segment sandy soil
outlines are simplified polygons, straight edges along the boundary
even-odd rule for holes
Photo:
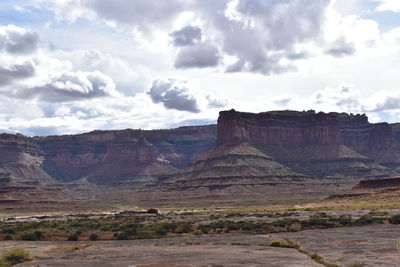
[[[396,241],[400,236],[400,226],[392,225],[374,225],[370,226],[310,230],[299,232],[284,233],[265,235],[229,234],[195,236],[191,235],[167,238],[146,240],[82,242],[70,242],[64,241],[50,242],[0,241],[0,254],[12,248],[23,247],[31,253],[33,260],[16,266],[32,267],[38,263],[40,267],[51,266],[80,266],[84,267],[119,266],[155,267],[184,266],[290,266],[322,266],[303,254],[294,249],[265,246],[272,240],[288,238],[298,243],[303,249],[324,257],[326,261],[344,266],[357,262],[364,263],[368,266],[400,266],[400,255],[396,249]],[[80,249],[73,248],[81,245]],[[91,246],[85,247],[88,242]]]

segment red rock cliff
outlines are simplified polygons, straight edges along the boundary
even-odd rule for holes
[[[234,110],[220,112],[218,123],[218,144],[247,142],[268,145],[280,145],[284,146],[297,145],[338,145],[342,143],[341,133],[338,121],[331,117],[321,113],[316,114],[312,111],[306,112],[284,111],[268,112],[255,114],[250,113],[237,112]]]
[[[396,150],[391,126],[387,123],[371,124],[365,115],[341,113],[316,113],[312,110],[300,112],[294,111],[274,111],[255,114],[251,113],[238,112],[234,110],[219,112],[217,145],[246,142],[254,146],[281,163],[286,164],[300,172],[305,172],[310,175],[319,175],[324,176],[341,174],[358,176],[369,175],[376,175],[386,169],[377,163],[387,164],[397,160],[398,154]]]

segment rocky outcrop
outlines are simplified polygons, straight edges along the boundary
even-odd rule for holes
[[[301,174],[288,167],[277,162],[248,143],[229,143],[220,145],[201,157],[189,167],[175,174],[157,186],[148,186],[148,189],[141,192],[141,201],[159,206],[165,204],[182,206],[182,203],[189,203],[194,206],[208,206],[212,205],[229,206],[263,205],[270,204],[294,204],[310,202],[323,196],[327,196],[337,190],[338,186],[348,188],[357,181],[351,178],[342,178],[319,179]]]
[[[305,202],[323,196],[327,196],[340,189],[350,188],[364,177],[388,175],[389,170],[374,160],[360,153],[345,144],[350,143],[361,151],[365,148],[361,143],[352,142],[351,137],[369,134],[369,148],[374,144],[376,149],[386,149],[385,143],[372,143],[376,129],[380,130],[382,126],[369,124],[366,116],[337,113],[325,113],[286,111],[277,111],[254,114],[232,110],[219,112],[217,145],[214,149],[200,157],[190,166],[171,176],[157,187],[150,189],[160,197],[172,201],[196,200],[207,203],[210,199],[226,204],[250,202],[276,204]]]
[[[159,154],[154,146],[148,142],[144,136],[140,136],[134,144],[118,144],[113,143],[108,147],[107,151],[104,155],[101,162],[92,166],[92,170],[87,173],[88,181],[93,183],[104,184],[119,183],[144,184],[155,181],[163,176],[174,173],[177,170],[173,167]]]
[[[3,177],[3,182],[6,176],[9,182],[27,183],[36,183],[47,182],[51,180],[51,178],[43,169],[44,156],[37,144],[30,138],[19,134],[15,135],[9,134],[0,134],[0,177]]]
[[[247,143],[240,143],[238,144],[226,144],[220,145],[198,159],[189,167],[178,173],[174,174],[172,178],[168,182],[175,185],[180,184],[187,187],[206,186],[211,185],[212,188],[224,187],[235,184],[241,185],[250,184],[254,185],[260,182],[265,183],[268,178],[287,178],[296,179],[305,178],[305,176],[295,172],[289,168],[280,164]]]
[[[322,113],[316,114],[312,111],[306,112],[286,111],[268,112],[255,114],[250,113],[237,112],[234,110],[220,112],[218,123],[218,144],[247,142],[256,144],[265,145],[299,146],[310,145],[337,145],[341,144],[341,138],[339,125],[335,119]]]
[[[400,177],[392,177],[388,178],[374,179],[361,180],[357,187],[360,188],[368,189],[369,188],[376,188],[395,187],[400,187]]]
[[[361,177],[389,175],[391,171],[381,164],[396,160],[397,154],[395,150],[392,131],[390,125],[385,123],[379,124],[370,124],[366,115],[355,115],[343,113],[316,113],[312,110],[300,112],[294,111],[275,111],[255,114],[239,112],[232,110],[220,112],[218,122],[218,145],[234,143],[247,142],[278,162],[292,168],[298,172],[312,176],[322,177],[331,176],[352,176]]]
[[[340,199],[361,198],[365,202],[372,204],[377,200],[382,204],[394,203],[398,203],[398,198],[400,190],[400,177],[389,177],[391,178],[370,179],[362,180],[352,188],[339,193],[330,195],[328,199]],[[360,203],[358,200],[358,204]]]

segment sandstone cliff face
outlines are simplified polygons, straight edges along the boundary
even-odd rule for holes
[[[320,176],[335,176],[339,175],[350,176],[378,176],[383,173],[387,174],[391,172],[379,163],[389,163],[396,159],[397,155],[393,138],[393,134],[391,126],[385,123],[377,124],[370,124],[366,115],[351,115],[344,113],[316,113],[312,110],[307,112],[287,111],[277,111],[255,114],[238,112],[232,110],[220,112],[218,123],[218,138],[217,142],[219,145],[233,143],[247,142],[253,145],[280,163],[287,165],[302,173]]]
[[[362,125],[353,125],[349,124],[341,125],[341,131],[343,139],[343,144],[356,151],[382,164],[389,164],[399,162],[399,157],[396,150],[395,141],[391,124],[383,123],[374,124],[366,123]]]
[[[284,146],[297,145],[337,145],[341,143],[340,129],[336,120],[324,114],[316,114],[313,112],[291,112],[293,111],[259,113],[259,114],[237,112],[234,110],[220,112],[220,116],[218,122],[218,144],[229,143],[235,143],[247,141],[251,143],[255,143],[265,145],[280,145]]]
[[[30,183],[38,183],[47,181],[51,178],[43,171],[43,165],[44,157],[39,147],[29,138],[19,134],[15,135],[7,134],[0,134],[0,175],[7,176],[11,180],[15,182]]]
[[[216,125],[209,126],[185,127],[169,130],[158,130],[150,131],[132,130],[110,131],[98,131],[77,135],[38,137],[31,138],[20,135],[4,135],[1,151],[0,168],[7,166],[16,171],[16,165],[33,166],[40,171],[42,175],[66,182],[74,181],[88,177],[88,181],[96,183],[116,183],[130,181],[151,181],[166,174],[170,174],[178,168],[182,168],[188,165],[202,154],[206,153],[215,145],[216,135]],[[19,176],[26,178],[39,176],[19,171]]]

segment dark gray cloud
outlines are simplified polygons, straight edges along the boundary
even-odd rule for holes
[[[17,80],[28,78],[33,76],[35,72],[35,68],[33,64],[30,62],[26,62],[26,63],[19,65],[14,65],[10,67],[1,67],[0,65],[0,86],[5,85],[7,85]]]
[[[274,101],[275,104],[282,107],[286,107],[292,100],[292,97],[285,97],[278,99]]]
[[[105,76],[99,72],[69,72],[63,74],[53,81],[45,85],[28,88],[21,88],[16,92],[14,96],[21,99],[36,99],[49,102],[64,102],[95,98],[100,97],[117,95],[118,93],[115,89],[115,85],[109,77]]]
[[[219,51],[215,46],[208,44],[203,43],[199,43],[191,46],[182,47],[179,52],[175,60],[174,66],[177,68],[200,68],[213,67],[218,65],[220,58]]]
[[[154,81],[150,90],[148,93],[155,104],[156,103],[162,103],[166,108],[192,112],[195,113],[200,112],[199,105],[195,96],[191,93],[189,89],[184,86],[184,84],[179,84],[176,80],[170,79],[168,81],[158,80]]]
[[[295,43],[311,40],[319,34],[322,26],[326,8],[331,0],[282,0],[278,1],[272,0],[240,0],[237,7],[238,12],[258,22],[263,28],[268,36],[266,40],[269,47],[275,50],[284,50],[292,48]]]
[[[368,111],[380,112],[385,111],[400,109],[400,95],[394,95],[390,96],[385,96],[383,100],[377,103],[376,103],[374,107],[369,109]]]
[[[201,41],[202,33],[201,29],[199,27],[195,26],[187,26],[177,31],[172,32],[170,35],[173,37],[175,46],[187,46],[192,45],[196,42],[197,42]]]
[[[154,103],[162,103],[166,108],[192,112],[193,113],[199,113],[202,109],[217,108],[222,108],[228,106],[228,100],[215,95],[213,95],[197,92],[192,90],[187,87],[186,82],[181,82],[174,79],[169,79],[165,81],[163,80],[155,80],[152,85],[151,89],[147,93],[151,98]]]
[[[290,52],[286,54],[286,58],[290,60],[300,60],[309,58],[311,56],[310,53],[303,51],[301,52]]]
[[[294,49],[297,44],[313,41],[320,36],[326,10],[331,0],[283,0],[279,1],[271,0],[239,0],[235,10],[237,14],[235,19],[226,16],[227,1],[210,0],[196,1],[196,5],[208,26],[216,28],[219,33],[222,40],[222,45],[224,53],[237,58],[235,63],[227,67],[228,72],[248,71],[266,74],[281,73],[287,71],[291,71],[295,69],[291,64],[286,64],[282,63],[282,59],[289,58],[285,55],[293,54]]]
[[[330,56],[337,57],[341,57],[354,55],[356,51],[354,43],[348,42],[346,41],[344,37],[342,38],[340,38],[333,42],[329,48],[325,50],[325,54],[332,55]]]
[[[13,26],[0,26],[0,51],[4,51],[13,54],[30,54],[37,50],[38,46],[39,40],[37,33],[32,32],[24,30],[24,29]]]

